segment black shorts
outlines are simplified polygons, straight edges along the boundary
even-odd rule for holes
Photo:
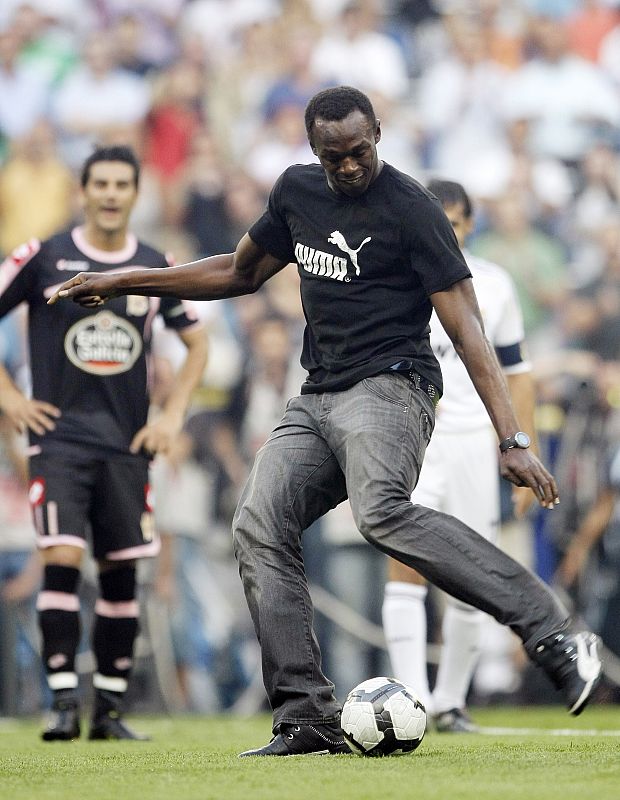
[[[73,444],[63,444],[29,458],[30,486],[29,495],[39,547],[44,548],[57,545],[71,545],[85,548],[90,537],[93,556],[97,559],[124,560],[156,555],[159,551],[159,541],[154,528],[149,477],[149,462],[140,456],[103,452]]]

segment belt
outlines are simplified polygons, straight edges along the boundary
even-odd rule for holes
[[[427,394],[436,408],[440,398],[440,394],[437,388],[414,369],[413,362],[409,360],[404,360],[390,366],[387,370],[406,375],[414,384],[417,389]]]

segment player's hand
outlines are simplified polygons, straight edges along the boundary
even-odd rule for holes
[[[60,299],[69,298],[83,306],[90,307],[102,306],[108,299],[116,296],[115,283],[118,276],[111,274],[92,272],[94,273],[80,273],[60,286],[56,292],[48,299],[47,303],[52,306]]]
[[[524,518],[530,509],[532,505],[536,500],[536,497],[533,492],[529,487],[525,487],[513,486],[511,499],[513,507],[513,512],[515,519],[519,520]]]
[[[500,454],[500,470],[502,477],[519,487],[529,487],[533,492],[540,505],[551,510],[560,501],[555,480],[542,463],[530,450],[518,448],[511,448]]]
[[[61,417],[61,411],[55,406],[47,402],[28,398],[20,392],[6,391],[3,395],[1,408],[12,426],[18,433],[22,434],[28,429],[41,436],[47,432],[55,429],[55,420]]]
[[[162,412],[151,422],[138,431],[131,442],[130,451],[136,453],[143,451],[150,455],[155,455],[159,453],[166,454],[172,449],[175,441],[182,429],[184,416],[180,414]]]

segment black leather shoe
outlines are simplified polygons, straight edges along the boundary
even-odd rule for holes
[[[346,743],[340,726],[334,723],[313,724],[282,724],[279,731],[268,744],[260,748],[239,753],[239,757],[254,756],[285,756],[310,755],[351,754],[351,750]]]
[[[477,733],[481,730],[471,719],[464,709],[455,708],[438,714],[434,717],[435,729],[441,733]]]
[[[110,711],[94,719],[91,725],[88,740],[125,740],[150,741],[150,737],[133,731],[124,724],[118,712],[114,711]]]
[[[588,630],[576,633],[562,632],[549,636],[537,643],[534,658],[535,662],[543,668],[556,687],[563,692],[569,712],[576,716],[582,712],[591,698],[601,678],[602,666],[598,653],[599,638]]]
[[[95,703],[89,736],[89,740],[123,740],[150,741],[150,737],[133,731],[125,725],[122,719],[122,713],[123,694],[97,689],[95,695]]]
[[[45,741],[70,741],[79,738],[80,734],[80,729],[79,708],[77,700],[73,695],[57,697],[54,701],[52,708],[52,716],[45,731],[41,734],[41,738]]]

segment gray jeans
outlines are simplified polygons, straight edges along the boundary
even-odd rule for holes
[[[548,588],[538,578],[454,517],[410,503],[410,498],[434,424],[434,409],[430,398],[403,375],[388,372],[363,380],[346,391],[303,395],[289,401],[283,419],[258,453],[233,521],[234,548],[247,601],[261,647],[264,685],[274,713],[274,731],[280,723],[306,723],[337,720],[341,708],[333,693],[333,684],[322,674],[319,648],[313,630],[313,610],[303,564],[302,533],[310,524],[348,496],[358,528],[365,539],[385,553],[418,570],[427,579],[451,595],[492,615],[519,635],[531,655],[536,641],[564,627],[569,615]]]

